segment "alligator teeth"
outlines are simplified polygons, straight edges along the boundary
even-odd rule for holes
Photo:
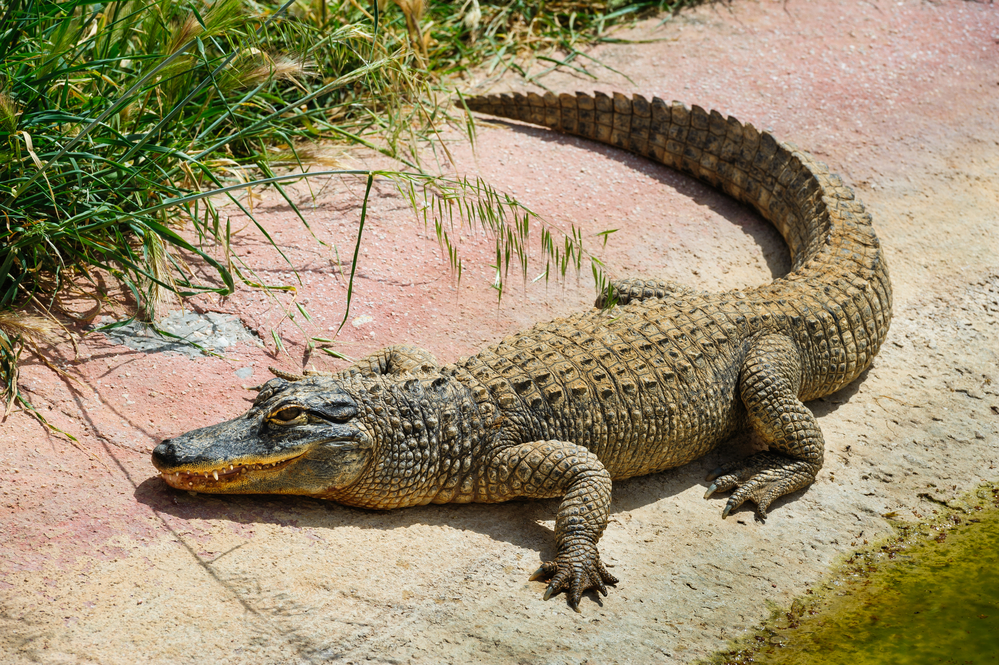
[[[196,471],[182,471],[174,473],[158,472],[169,484],[175,487],[186,486],[190,488],[196,486],[203,487],[210,478],[219,483],[223,478],[229,479],[245,474],[249,471],[268,470],[281,465],[285,462],[273,462],[242,465],[237,466],[233,464],[228,465],[228,470],[224,467],[216,470],[200,472]]]

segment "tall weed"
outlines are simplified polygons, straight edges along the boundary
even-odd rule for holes
[[[606,22],[671,3],[642,0],[634,3],[512,0],[498,3],[425,1],[289,0],[281,6],[252,0],[123,0],[118,2],[10,0],[0,12],[0,332],[0,393],[6,415],[16,403],[31,409],[16,387],[19,355],[63,331],[56,317],[71,317],[59,300],[71,288],[98,303],[84,318],[93,319],[101,309],[104,275],[116,279],[133,297],[136,315],[150,321],[165,297],[231,292],[238,281],[264,287],[239,272],[238,261],[217,258],[200,247],[205,240],[228,247],[228,228],[214,202],[225,194],[267,234],[236,194],[255,184],[274,184],[302,177],[300,173],[274,173],[274,158],[306,167],[302,145],[326,139],[347,140],[374,147],[399,160],[403,170],[356,175],[394,178],[419,213],[433,215],[438,236],[459,276],[462,265],[449,236],[456,211],[465,223],[481,223],[497,235],[498,293],[512,255],[525,260],[531,213],[481,182],[445,180],[423,171],[418,146],[443,115],[432,91],[447,77],[475,64],[520,70],[524,50],[542,49],[556,66],[571,66],[583,41],[601,39]],[[558,243],[545,228],[542,249],[561,273],[584,258],[581,235],[574,228]],[[197,257],[215,272],[211,279],[197,280],[184,258]],[[181,232],[179,223],[190,223],[194,233]],[[595,276],[603,284],[598,262],[592,261]]]

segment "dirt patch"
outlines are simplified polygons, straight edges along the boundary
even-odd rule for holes
[[[661,24],[657,19],[624,36],[657,41],[600,46],[592,55],[629,78],[596,68],[601,82],[559,74],[541,79],[550,89],[642,92],[716,108],[813,151],[854,186],[873,214],[892,269],[896,313],[888,341],[869,372],[846,390],[812,404],[827,440],[826,464],[813,487],[777,502],[764,525],[744,511],[722,522],[723,499],[702,500],[705,472],[745,449],[744,440],[686,468],[617,484],[602,553],[622,581],[606,600],[589,594],[577,615],[560,598],[542,603],[543,586],[526,578],[552,551],[553,502],[431,507],[370,513],[307,499],[192,496],[170,490],[154,474],[148,453],[161,438],[242,413],[270,365],[299,370],[306,336],[328,337],[342,321],[346,283],[340,268],[353,246],[364,183],[333,181],[295,188],[319,245],[280,199],[271,196],[257,207],[302,281],[250,226],[235,238],[255,275],[267,283],[293,285],[311,321],[286,297],[277,303],[251,291],[195,303],[199,311],[237,316],[274,350],[269,331],[276,328],[288,352],[274,356],[250,341],[228,346],[222,358],[141,353],[94,334],[83,341],[79,360],[62,362],[75,379],[65,381],[29,360],[20,385],[53,423],[80,438],[75,447],[16,412],[0,428],[0,653],[10,662],[298,662],[341,661],[542,663],[691,662],[758,623],[771,603],[785,604],[815,582],[857,543],[887,534],[886,512],[914,520],[934,511],[922,493],[944,500],[999,475],[999,17],[991,4],[959,2],[813,2],[746,2],[706,6]],[[452,148],[460,171],[477,172],[561,228],[580,224],[596,250],[600,230],[617,229],[602,256],[614,275],[656,274],[701,288],[720,289],[764,282],[788,268],[782,242],[766,224],[720,194],[642,159],[535,128],[499,124],[481,129],[476,157],[456,138]],[[352,309],[336,350],[355,357],[390,343],[417,342],[446,362],[537,321],[587,307],[594,294],[587,274],[559,286],[530,281],[545,269],[536,262],[496,305],[492,243],[479,234],[463,233],[464,278],[456,286],[436,241],[389,184],[378,184],[369,214]],[[337,360],[314,350],[310,362],[319,369],[337,368]]]

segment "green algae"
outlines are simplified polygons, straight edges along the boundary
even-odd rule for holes
[[[776,613],[755,636],[743,640],[732,649],[716,656],[713,663],[729,665],[756,663],[771,665],[980,665],[999,664],[999,488],[988,486],[967,497],[968,508],[952,509],[929,524],[897,525],[898,535],[887,543],[850,556],[839,573],[814,593],[795,601],[789,611]]]

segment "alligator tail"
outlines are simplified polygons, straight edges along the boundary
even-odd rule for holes
[[[790,143],[784,143],[748,124],[695,105],[689,108],[680,103],[619,94],[514,94],[468,97],[464,102],[470,110],[540,125],[628,150],[695,177],[753,208],[776,227],[791,250],[792,270],[787,276],[754,290],[758,295],[780,299],[793,292],[828,312],[833,307],[832,318],[843,325],[858,326],[856,360],[840,377],[851,379],[867,366],[885,338],[891,320],[891,289],[884,257],[870,217],[848,186],[824,164]]]

